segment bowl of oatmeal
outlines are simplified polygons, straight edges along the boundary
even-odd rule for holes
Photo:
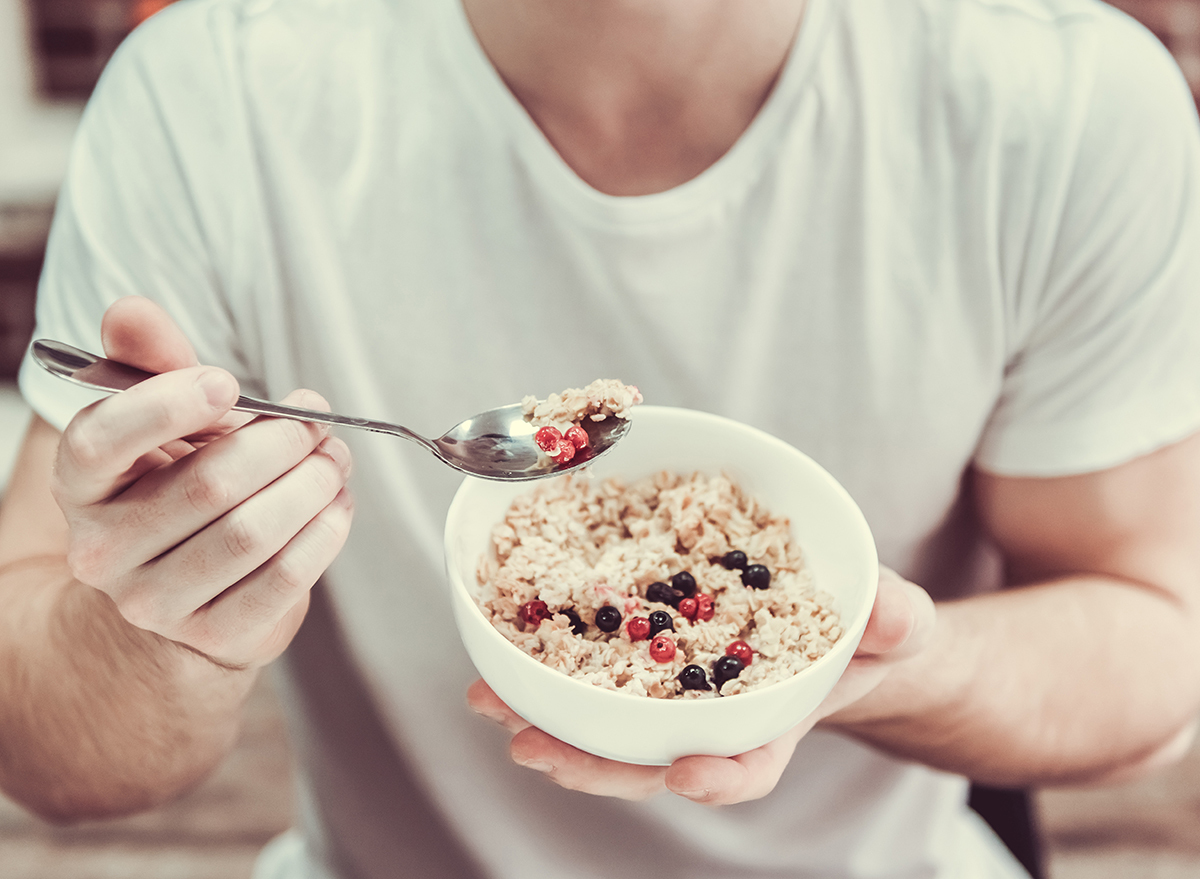
[[[554,736],[598,756],[633,763],[663,766],[689,753],[731,756],[759,747],[803,720],[830,691],[856,649],[874,599],[878,573],[874,543],[863,516],[845,490],[815,462],[783,441],[743,424],[711,414],[667,407],[639,406],[629,411],[633,429],[610,453],[581,471],[529,486],[464,479],[447,514],[445,552],[454,613],[466,650],[484,679],[520,716]]]

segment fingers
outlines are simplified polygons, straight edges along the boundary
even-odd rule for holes
[[[665,778],[665,786],[673,792],[690,800],[707,805],[728,805],[760,798],[773,791],[790,760],[799,741],[812,726],[812,722],[806,722],[766,745],[732,758],[705,756],[689,756],[677,760],[668,768]]]
[[[269,617],[277,607],[295,602],[297,593],[313,585],[308,576],[313,569],[311,543],[315,539],[323,545],[317,556],[323,557],[327,549],[330,562],[341,544],[334,538],[342,532],[318,517],[335,502],[350,473],[350,452],[340,439],[328,437],[294,467],[162,556],[136,569],[113,590],[113,598],[131,623],[177,640],[188,638],[184,622],[200,608],[217,598],[229,588],[260,572],[259,586],[237,606],[262,605]],[[259,624],[265,616],[257,608],[240,622],[247,629]],[[259,570],[270,562],[270,570],[264,574]],[[311,525],[312,530],[302,538],[303,531]],[[298,538],[300,542],[284,552]]]
[[[159,557],[274,482],[306,458],[327,435],[327,427],[284,419],[261,419],[177,459],[173,465],[159,468],[107,503],[93,530],[103,533],[109,569],[129,571]],[[298,391],[289,396],[286,401],[312,408],[325,408],[324,400],[312,392]],[[338,441],[325,447],[328,454],[346,456],[345,446]],[[87,540],[88,532],[81,528],[80,541]]]
[[[107,309],[101,324],[101,335],[106,355],[110,358],[153,373],[162,373],[198,365],[196,354],[187,338],[167,313],[155,303],[142,297],[130,296],[118,300]]]
[[[865,720],[885,712],[883,705],[887,704],[887,689],[884,684],[897,668],[926,649],[933,639],[936,626],[936,609],[931,597],[920,587],[905,580],[885,567],[880,573],[879,588],[872,613],[857,651],[833,689],[814,714],[818,721],[835,727]]]
[[[468,704],[473,711],[504,726],[511,734],[516,734],[531,725],[509,708],[482,679],[476,681],[468,688],[467,697]]]
[[[595,795],[641,800],[660,793],[664,788],[699,803],[714,805],[732,804],[764,796],[775,787],[798,742],[813,724],[809,721],[767,745],[733,758],[694,756],[681,758],[668,767],[631,765],[598,757],[573,747],[532,726],[503,703],[483,680],[478,680],[468,689],[468,703],[473,710],[505,727],[513,736],[510,746],[510,757],[518,764],[539,772],[562,787]]]
[[[331,502],[310,521],[277,553],[263,565],[188,618],[180,628],[178,638],[224,664],[253,667],[271,661],[287,646],[303,618],[309,591],[341,550],[349,534],[353,513],[353,500],[348,490],[342,489]]]
[[[888,569],[882,568],[874,607],[855,655],[885,657],[890,660],[906,658],[919,652],[924,648],[932,634],[936,616],[935,606],[927,592]]]
[[[156,374],[187,368],[199,365],[196,353],[187,338],[166,311],[150,300],[135,295],[118,300],[109,307],[102,320],[101,333],[104,350],[108,357]],[[227,413],[223,418],[186,437],[192,441],[203,441],[241,426],[254,417],[243,413]],[[143,466],[134,477],[151,468]]]
[[[225,664],[251,665],[274,658],[289,643],[307,608],[309,590],[341,549],[348,535],[353,505],[345,486],[350,470],[350,450],[321,427],[279,419],[258,419],[231,411],[239,393],[237,381],[226,370],[198,365],[196,353],[168,314],[148,300],[130,296],[111,305],[100,328],[107,356],[157,374],[78,413],[61,437],[53,482],[54,493],[67,518],[71,535],[69,562],[76,578],[109,594],[129,623],[165,636]],[[291,400],[311,408],[328,408],[312,392],[296,392]]]
[[[614,761],[592,755],[571,746],[530,725],[514,736],[510,745],[510,757],[518,764],[542,773],[562,787],[601,796],[617,797],[630,800],[641,800],[662,792],[666,767],[632,765]]]
[[[54,491],[60,504],[77,507],[95,503],[108,498],[121,483],[124,474],[145,456],[156,452],[160,447],[202,430],[227,413],[238,397],[238,383],[228,372],[214,367],[192,367],[156,376],[125,391],[91,405],[79,413],[67,427],[60,442],[55,471]]]
[[[571,746],[534,727],[510,709],[483,680],[478,680],[468,690],[468,704],[473,710],[505,727],[513,736],[510,746],[510,757],[518,764],[542,773],[562,787],[598,795],[640,800],[662,792],[665,767],[634,766],[594,756]]]

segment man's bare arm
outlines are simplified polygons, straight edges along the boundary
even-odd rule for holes
[[[52,821],[126,813],[154,805],[193,785],[224,755],[236,735],[240,706],[256,672],[224,669],[160,636],[132,626],[121,617],[110,597],[75,580],[68,569],[66,524],[49,491],[49,474],[60,434],[37,417],[29,429],[0,513],[0,703],[5,706],[0,724],[0,784],[10,796]]]
[[[169,799],[202,778],[234,742],[241,705],[257,671],[284,649],[304,617],[311,587],[341,548],[349,528],[352,508],[344,486],[349,470],[349,450],[316,427],[270,418],[249,423],[229,413],[238,385],[226,372],[198,366],[190,346],[167,316],[145,300],[121,300],[105,315],[104,336],[109,355],[163,374],[81,411],[62,435],[40,419],[33,420],[0,514],[0,786],[16,799],[49,819],[62,821],[127,813]],[[298,392],[287,399],[309,407],[324,405],[312,392]]]
[[[981,518],[1004,552],[1013,588],[998,594],[940,604],[935,636],[926,650],[894,668],[880,688],[826,721],[896,754],[991,783],[1013,785],[1086,782],[1156,765],[1183,752],[1200,714],[1200,435],[1108,471],[1054,479],[1017,479],[977,473],[975,488]]]

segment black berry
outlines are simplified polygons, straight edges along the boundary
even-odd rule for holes
[[[758,564],[750,565],[744,569],[741,575],[742,582],[747,586],[757,589],[765,589],[769,587],[771,576],[769,571],[765,566]]]
[[[649,615],[650,629],[650,638],[662,631],[667,630],[674,631],[673,621],[671,615],[665,611],[654,611]]]
[[[743,662],[735,656],[727,655],[717,660],[713,667],[713,679],[718,689],[727,681],[738,677],[744,668]]]
[[[741,570],[747,568],[748,560],[746,555],[743,551],[737,550],[733,550],[726,554],[721,560],[721,565],[727,569],[734,570],[734,569]]]
[[[680,593],[680,598],[691,597],[696,591],[696,582],[692,574],[687,571],[682,571],[674,575],[671,580],[671,584],[675,591]]]
[[[595,625],[603,632],[610,633],[615,631],[619,628],[622,621],[622,615],[616,608],[610,605],[606,605],[597,610],[595,617]]]
[[[567,617],[570,622],[571,628],[574,633],[581,636],[587,630],[587,625],[581,619],[576,611],[572,608],[565,608],[558,612]]]
[[[704,669],[697,665],[692,664],[685,667],[677,677],[682,687],[689,690],[710,690],[711,688],[706,675]]]
[[[656,582],[651,584],[646,591],[646,600],[652,602],[666,604],[673,607],[677,606],[679,600],[682,596],[677,594],[677,591],[667,584],[662,582]]]

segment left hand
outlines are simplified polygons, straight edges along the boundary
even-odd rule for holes
[[[726,805],[759,798],[773,791],[801,738],[820,721],[859,702],[885,681],[892,667],[922,651],[930,640],[935,620],[934,604],[926,592],[887,569],[881,569],[879,588],[868,624],[854,658],[827,698],[808,718],[776,740],[736,757],[686,756],[665,767],[632,765],[601,758],[575,748],[530,725],[502,702],[482,679],[468,689],[468,703],[474,711],[503,725],[513,735],[509,754],[516,763],[541,772],[563,788],[639,801],[667,790],[694,801],[710,805]]]

